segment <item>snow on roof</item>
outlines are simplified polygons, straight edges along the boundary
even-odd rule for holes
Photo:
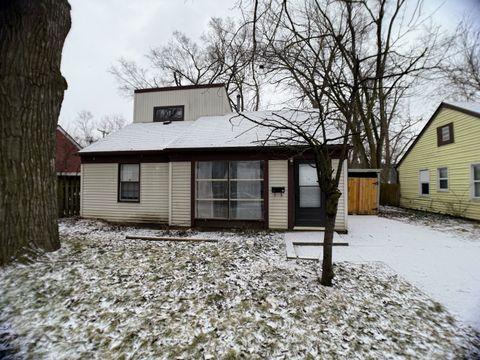
[[[189,127],[193,124],[191,121],[175,121],[169,124],[165,124],[160,122],[146,123],[137,123],[131,124],[120,130],[82,149],[80,153],[104,152],[121,151],[138,151],[163,150]]]
[[[84,153],[114,151],[138,151],[176,149],[212,148],[293,145],[304,145],[303,139],[293,136],[291,130],[275,130],[272,134],[272,127],[258,124],[279,125],[283,123],[296,124],[304,130],[314,131],[318,126],[317,110],[280,110],[274,111],[245,112],[240,115],[235,112],[220,116],[206,116],[193,121],[173,122],[169,124],[157,123],[134,123],[100,141],[89,146],[80,152]],[[332,126],[328,126],[328,135],[330,139],[340,137],[340,132]],[[316,138],[322,138],[319,133]]]
[[[474,112],[480,115],[480,103],[474,102],[456,102],[444,101],[445,104],[453,106],[459,108],[469,111]]]
[[[241,115],[234,113],[227,114],[222,116],[209,116],[199,118],[191,127],[187,129],[185,134],[172,143],[168,148],[214,148],[260,146],[297,145],[305,144],[302,140],[296,137],[291,131],[279,129],[272,132],[273,127],[286,123],[290,124],[297,124],[304,130],[313,130],[313,127],[318,124],[317,116],[317,110],[286,110],[272,111],[245,112]],[[330,135],[336,130],[331,128],[329,131]],[[258,123],[266,124],[263,126]]]

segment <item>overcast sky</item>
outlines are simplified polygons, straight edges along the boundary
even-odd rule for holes
[[[121,57],[144,63],[144,55],[151,48],[166,43],[171,37],[172,31],[179,30],[194,38],[200,35],[206,28],[208,22],[211,17],[235,16],[238,12],[235,8],[235,0],[69,0],[72,7],[72,27],[65,43],[62,62],[62,72],[67,80],[68,85],[60,116],[60,124],[69,131],[73,131],[75,118],[80,110],[90,110],[96,118],[115,113],[121,114],[131,122],[133,111],[133,102],[118,93],[116,80],[107,70]],[[476,12],[480,16],[480,0],[445,0],[443,5],[435,14],[435,20],[446,27],[453,28],[464,13]],[[441,0],[426,0],[426,11],[433,11],[441,4]]]

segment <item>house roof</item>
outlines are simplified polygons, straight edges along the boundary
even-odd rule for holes
[[[80,150],[81,148],[82,150],[82,146],[71,136],[58,124],[57,125],[57,130],[61,132],[72,144]]]
[[[445,107],[460,111],[474,116],[480,117],[480,103],[474,102],[444,102],[442,103]]]
[[[440,111],[445,108],[455,110],[470,115],[480,118],[480,103],[472,102],[449,102],[445,101],[441,103],[427,122],[421,131],[413,142],[402,157],[396,166],[398,168],[414,147],[418,141],[426,131],[429,127]]]
[[[315,116],[318,110],[293,110],[285,109],[277,111],[245,112],[241,115],[232,113],[221,116],[206,116],[193,121],[180,121],[167,124],[158,122],[152,123],[134,123],[122,129],[100,141],[89,146],[81,151],[81,153],[88,153],[130,151],[151,151],[189,149],[225,148],[265,146],[298,145],[306,145],[301,139],[297,139],[289,132],[285,130],[277,130],[273,135],[270,127],[255,124],[260,121],[266,124],[279,124],[284,121],[301,124],[303,129],[319,127]],[[340,133],[334,126],[329,126],[327,130],[329,139],[340,137]],[[339,141],[331,141],[332,145]]]
[[[179,136],[184,133],[185,129],[191,126],[193,122],[189,121],[174,121],[167,125],[161,122],[147,123],[133,123],[82,149],[80,153],[114,152],[123,151],[142,151],[163,150]]]

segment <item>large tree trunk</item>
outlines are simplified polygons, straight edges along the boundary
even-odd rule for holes
[[[55,158],[55,131],[63,97],[67,84],[60,72],[61,55],[64,42],[71,25],[70,14],[70,6],[67,0],[12,0],[0,2],[0,227],[0,266],[29,252],[56,250],[60,247],[57,222]]]

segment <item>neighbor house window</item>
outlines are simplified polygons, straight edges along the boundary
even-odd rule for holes
[[[180,121],[184,120],[184,106],[182,105],[180,106],[164,106],[154,107],[153,121],[155,122],[176,121]]]
[[[454,142],[453,127],[453,122],[448,124],[437,128],[437,145],[440,146],[452,143]]]
[[[140,164],[119,164],[119,175],[118,196],[118,200],[124,202],[140,202]]]
[[[480,164],[474,164],[476,165],[472,165],[472,169],[473,189],[472,188],[473,197],[478,198],[480,198]]]
[[[420,170],[419,176],[420,186],[420,194],[423,195],[429,195],[429,170]]]
[[[196,217],[203,219],[257,220],[263,219],[264,196],[263,177],[263,161],[201,161],[196,163]]]
[[[438,175],[437,173],[438,179],[438,190],[443,191],[448,190],[448,168],[444,167],[442,168],[438,168]]]

